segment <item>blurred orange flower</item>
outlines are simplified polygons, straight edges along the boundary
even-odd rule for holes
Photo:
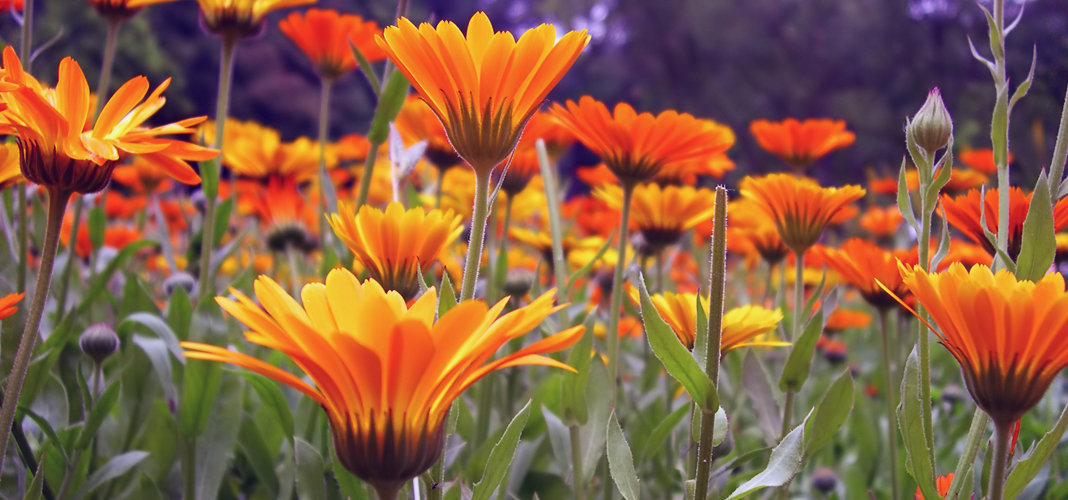
[[[210,32],[220,36],[224,39],[236,40],[253,36],[262,32],[265,27],[265,16],[272,11],[316,3],[315,0],[197,0],[200,7],[201,21],[204,27]]]
[[[328,81],[332,81],[357,68],[358,64],[350,46],[350,41],[369,62],[379,61],[385,58],[385,53],[375,42],[375,36],[381,34],[382,30],[375,21],[366,21],[358,15],[342,14],[332,9],[312,9],[307,10],[303,16],[297,12],[292,13],[279,23],[279,29],[287,36],[307,55],[320,77]]]
[[[812,253],[817,254],[847,282],[859,291],[868,303],[881,310],[886,310],[895,306],[897,301],[876,284],[876,279],[898,296],[903,297],[908,291],[901,279],[897,264],[898,260],[913,265],[918,262],[917,254],[906,250],[887,251],[870,241],[854,237],[842,244],[840,249],[819,246],[813,247]]]
[[[878,237],[886,237],[893,236],[897,231],[904,219],[897,206],[880,207],[876,206],[870,206],[861,217],[859,221],[862,228],[872,235]]]
[[[24,293],[20,293],[16,294],[10,294],[0,298],[0,320],[4,319],[13,315],[17,312],[17,304],[24,297]]]
[[[135,15],[143,8],[152,5],[177,1],[178,0],[86,0],[101,16],[110,21],[124,21]],[[21,12],[21,1],[18,1],[18,8]]]
[[[832,151],[852,145],[855,140],[855,134],[846,129],[846,122],[827,119],[807,119],[802,122],[792,117],[780,122],[773,122],[766,120],[755,120],[750,125],[750,130],[761,147],[767,151],[778,156],[797,172],[804,171],[814,162]]]
[[[977,189],[954,198],[947,195],[941,195],[942,206],[949,224],[962,232],[976,243],[982,246],[991,256],[995,255],[996,250],[984,233],[980,218],[985,219],[986,229],[996,234],[1000,227],[998,204],[998,188],[986,190],[984,200],[980,200],[982,193]],[[1011,187],[1010,192],[1009,220],[1007,229],[1009,233],[1007,253],[1014,259],[1018,256],[1022,242],[1023,225],[1027,215],[1032,194],[1024,194],[1019,187]],[[1056,231],[1063,229],[1068,223],[1068,198],[1062,198],[1054,205],[1054,226]]]
[[[966,166],[985,174],[991,175],[997,173],[997,167],[994,160],[992,149],[986,148],[982,149],[971,149],[963,150],[957,153],[957,159]],[[1010,151],[1008,157],[1009,164],[1013,163],[1014,157]]]
[[[689,186],[667,186],[662,188],[657,183],[636,185],[632,196],[630,226],[640,232],[647,243],[659,251],[678,242],[684,233],[698,224],[713,217],[715,208],[715,195],[711,190],[694,188]],[[614,210],[623,210],[623,189],[615,185],[607,185],[596,189],[593,195],[604,201]]]
[[[753,201],[773,219],[784,244],[796,253],[802,253],[818,241],[827,225],[835,214],[844,207],[864,196],[866,190],[854,185],[825,188],[810,179],[803,179],[787,174],[771,174],[760,178],[748,177],[741,181],[740,189],[743,196]]]

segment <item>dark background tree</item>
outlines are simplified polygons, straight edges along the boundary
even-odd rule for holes
[[[553,22],[560,30],[588,28],[593,36],[591,45],[549,98],[559,100],[590,94],[609,103],[625,100],[640,110],[676,109],[727,123],[738,133],[738,144],[729,152],[745,173],[781,170],[778,160],[760,150],[747,130],[751,119],[826,117],[845,119],[858,136],[856,144],[819,162],[812,173],[828,182],[863,181],[866,167],[892,173],[903,155],[903,120],[921,106],[930,87],[939,87],[955,120],[958,146],[988,147],[993,88],[988,71],[969,55],[968,36],[982,53],[988,53],[984,15],[973,3],[963,0],[751,0],[744,2],[710,2],[706,0],[414,0],[411,15],[414,20],[451,19],[463,27],[474,10],[486,10],[498,29],[519,31],[541,22]],[[213,113],[218,73],[218,41],[199,30],[196,2],[188,0],[151,7],[122,28],[113,87],[137,74],[147,74],[154,85],[169,75],[175,78],[160,120]],[[1038,48],[1038,61],[1033,89],[1014,112],[1011,132],[1017,183],[1030,183],[1049,161],[1068,75],[1068,10],[1062,0],[1031,0],[1020,24],[1008,39],[1009,75],[1014,85],[1026,76],[1033,46]],[[304,55],[276,27],[286,12],[272,15],[265,34],[239,44],[231,115],[240,119],[254,119],[280,129],[287,138],[315,134],[319,84]],[[104,37],[104,23],[84,1],[44,2],[37,30],[39,43],[63,31],[58,41],[39,56],[34,72],[47,81],[54,81],[58,60],[69,53],[81,63],[91,84],[95,84]],[[366,130],[374,99],[361,74],[343,77],[334,96],[331,129],[333,136]],[[353,1],[323,0],[318,6],[359,14],[389,25],[396,5],[384,0]],[[16,26],[8,17],[2,31],[5,40],[17,40]],[[1008,0],[1010,20],[1021,0]],[[576,154],[576,162],[590,157]]]

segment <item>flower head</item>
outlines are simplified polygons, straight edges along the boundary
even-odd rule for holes
[[[157,4],[172,2],[177,0],[87,0],[101,16],[110,21],[124,21],[139,13],[142,8],[152,5]]]
[[[213,345],[183,342],[186,358],[224,362],[247,368],[301,391],[325,409],[339,460],[351,472],[381,491],[391,492],[431,467],[443,448],[445,418],[453,401],[474,382],[498,369],[522,365],[541,365],[570,369],[564,364],[542,355],[568,347],[580,338],[584,329],[581,325],[547,337],[515,352],[491,360],[498,348],[536,328],[545,318],[563,306],[553,307],[554,291],[547,292],[524,307],[502,315],[507,298],[490,307],[480,301],[464,301],[435,320],[437,295],[433,287],[408,306],[399,293],[384,290],[374,279],[362,283],[347,269],[335,269],[327,276],[325,284],[314,283],[304,286],[300,304],[272,279],[260,276],[254,287],[259,303],[235,290],[236,301],[220,297],[216,299],[222,308],[247,326],[246,340],[285,353],[307,376],[312,383],[254,357]]]
[[[752,305],[747,305],[732,309],[723,315],[721,343],[720,353],[725,353],[738,348],[749,346],[786,346],[790,343],[767,339],[753,340],[772,331],[783,318],[782,312],[778,309],[772,310]],[[693,350],[697,333],[697,295],[693,293],[679,293],[666,292],[649,297],[660,316],[672,329],[680,340],[689,350]],[[640,302],[636,291],[633,287],[630,291],[631,299],[636,303]],[[707,312],[708,300],[706,296],[700,296],[701,306]]]
[[[24,296],[23,292],[16,294],[9,294],[0,298],[0,320],[4,319],[13,315],[17,312],[17,303],[21,301]]]
[[[199,5],[202,25],[208,31],[221,37],[236,40],[250,37],[260,34],[265,27],[265,16],[272,11],[316,3],[315,0],[197,0]]]
[[[226,148],[223,154],[223,164],[239,178],[263,184],[271,177],[289,177],[299,184],[303,184],[317,178],[319,166],[319,142],[304,137],[288,142],[282,142],[280,131],[250,121],[226,120],[225,140]],[[338,163],[333,148],[327,148],[327,168],[331,169]],[[209,123],[200,131],[205,138],[214,137],[214,123]]]
[[[557,41],[555,27],[544,24],[526,31],[517,42],[510,32],[495,32],[487,15],[478,11],[470,19],[465,37],[454,23],[441,20],[436,28],[425,22],[418,27],[405,18],[399,18],[398,25],[386,28],[378,43],[439,118],[455,150],[475,171],[485,175],[512,152],[528,120],[571,66],[589,41],[586,31],[569,32]]]
[[[434,210],[426,211],[419,206],[406,210],[400,203],[391,202],[384,211],[365,204],[357,214],[352,207],[343,203],[339,205],[339,213],[328,215],[328,221],[338,238],[355,254],[356,258],[368,271],[371,277],[389,290],[395,290],[408,300],[414,297],[419,290],[419,273],[426,272],[438,259],[439,254],[459,236],[462,230],[461,217],[450,211]]]
[[[948,195],[942,195],[941,200],[948,223],[963,233],[976,243],[982,246],[993,256],[997,251],[985,234],[981,220],[985,220],[985,228],[995,234],[1001,230],[998,206],[999,195],[998,188],[987,190],[984,197],[978,189],[953,198]],[[1009,233],[1008,240],[1008,254],[1014,259],[1018,256],[1022,243],[1023,226],[1029,209],[1032,193],[1025,194],[1019,187],[1011,187],[1010,192],[1009,221],[1006,229]],[[1063,229],[1068,223],[1068,198],[1063,198],[1054,205],[1054,226],[1056,231]]]
[[[989,175],[997,173],[997,166],[996,166],[992,149],[987,148],[981,149],[968,149],[960,151],[957,155],[957,159],[966,166],[970,168]],[[1009,164],[1013,163],[1014,157],[1010,151],[1008,157]]]
[[[752,200],[773,219],[784,244],[796,253],[802,253],[818,241],[827,225],[838,211],[864,196],[866,190],[854,185],[825,188],[810,179],[801,179],[788,174],[771,174],[760,178],[746,177],[740,184],[742,196]]]
[[[864,230],[876,237],[888,237],[894,235],[897,231],[904,218],[897,206],[881,207],[871,205],[859,219],[859,223]]]
[[[755,120],[750,125],[750,130],[762,148],[784,160],[789,166],[799,172],[805,170],[814,162],[832,151],[852,145],[855,140],[855,134],[847,130],[845,122],[826,119],[808,119],[802,122],[791,117],[781,122],[772,122],[765,120]]]
[[[894,307],[897,303],[893,297],[876,284],[877,280],[899,297],[903,297],[908,291],[901,279],[897,264],[900,261],[914,264],[918,262],[917,254],[904,250],[887,251],[870,241],[858,238],[854,238],[843,243],[840,249],[824,247],[816,247],[812,250],[821,256],[825,262],[839,274],[841,278],[857,289],[868,303],[877,308],[884,310]]]
[[[266,187],[256,191],[249,197],[255,214],[259,218],[265,233],[267,247],[274,252],[283,253],[291,249],[309,253],[318,247],[318,219],[314,206],[306,202],[292,178],[270,178]]]
[[[657,184],[638,184],[632,194],[630,225],[637,228],[647,243],[658,249],[662,249],[678,242],[685,231],[713,217],[715,208],[714,193],[707,189],[698,189],[688,186],[667,186],[662,188]],[[620,187],[608,184],[595,190],[594,195],[603,200],[616,210],[623,210],[623,193]]]
[[[118,160],[135,155],[143,156],[165,170],[174,179],[187,184],[197,184],[201,180],[187,162],[207,160],[216,157],[219,152],[187,142],[159,137],[172,134],[191,134],[204,117],[192,118],[153,128],[143,128],[143,123],[160,109],[166,100],[161,96],[171,80],[165,81],[146,97],[150,85],[145,77],[136,77],[123,84],[102,108],[94,124],[89,121],[91,102],[88,84],[78,64],[69,57],[60,62],[58,83],[56,89],[46,89],[24,70],[10,45],[3,52],[3,79],[6,84],[16,84],[18,88],[1,96],[8,107],[0,117],[0,130],[17,135],[22,173],[28,180],[57,193],[93,193],[106,187]]]
[[[966,385],[977,406],[985,411],[998,425],[1007,425],[1017,420],[1040,401],[1055,376],[1068,365],[1068,297],[1063,276],[1058,273],[1048,274],[1037,282],[1020,280],[1004,269],[994,274],[988,266],[975,265],[969,270],[955,262],[945,272],[928,273],[920,268],[901,265],[903,281],[939,328],[932,330],[960,364]]]
[[[909,124],[909,132],[919,146],[930,154],[934,154],[937,150],[945,148],[952,136],[953,128],[952,119],[942,99],[938,87],[930,91],[926,101],[918,111]]]
[[[342,14],[334,9],[312,9],[306,11],[303,16],[297,12],[292,13],[279,23],[279,29],[295,43],[308,57],[321,78],[332,81],[357,68],[358,64],[350,46],[350,40],[368,61],[372,62],[384,59],[386,55],[375,42],[375,36],[383,31],[375,21],[366,21],[358,15]]]
[[[582,143],[600,156],[622,184],[629,186],[652,179],[664,168],[677,163],[691,163],[712,158],[723,153],[733,145],[735,137],[730,129],[709,120],[700,120],[688,114],[674,111],[665,111],[655,116],[650,113],[637,113],[628,103],[618,103],[610,114],[605,104],[585,95],[576,103],[568,100],[565,107],[555,103],[552,111],[564,126],[571,130]]]

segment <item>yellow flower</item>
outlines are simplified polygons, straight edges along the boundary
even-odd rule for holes
[[[246,340],[285,353],[313,383],[248,355],[207,344],[183,342],[186,358],[224,362],[247,368],[301,391],[324,408],[333,432],[334,446],[342,466],[374,487],[383,498],[391,498],[403,484],[427,470],[443,451],[445,417],[454,400],[476,381],[498,369],[522,365],[541,365],[570,369],[567,365],[540,354],[566,349],[580,338],[584,329],[580,326],[549,336],[511,354],[492,359],[497,349],[537,327],[545,318],[563,306],[553,307],[555,289],[535,299],[527,306],[501,316],[507,299],[489,307],[481,301],[464,301],[435,320],[437,295],[433,287],[408,306],[399,293],[387,292],[373,279],[362,283],[347,269],[334,269],[323,284],[307,284],[302,292],[303,307],[272,279],[263,276],[254,283],[258,303],[234,290],[237,300],[216,298],[221,307],[247,326]]]
[[[659,250],[676,243],[681,239],[684,232],[713,217],[715,208],[714,193],[707,189],[697,189],[690,186],[667,186],[662,188],[658,184],[651,183],[637,185],[633,192],[631,203],[630,225],[639,230],[646,242]],[[594,196],[606,202],[612,209],[623,210],[623,189],[615,185],[603,185],[594,190]]]
[[[152,5],[172,2],[178,0],[87,0],[101,16],[110,21],[125,21],[138,13],[143,8]]]
[[[735,349],[748,346],[785,346],[791,343],[770,339],[756,339],[775,330],[783,315],[779,309],[771,310],[753,304],[734,308],[724,314],[723,319],[720,353],[724,354]],[[660,316],[672,329],[678,338],[689,350],[693,350],[697,334],[697,294],[666,292],[649,297]],[[637,289],[630,288],[630,298],[636,303],[640,302]],[[709,306],[707,297],[701,295],[701,306],[706,312]]]
[[[234,40],[250,37],[261,33],[265,26],[265,16],[272,11],[316,3],[315,0],[197,0],[200,7],[201,17],[204,27],[212,33]]]
[[[317,178],[319,166],[319,143],[304,136],[290,142],[283,142],[278,131],[251,121],[241,121],[228,119],[225,123],[224,139],[226,146],[223,156],[223,164],[232,171],[235,176],[265,183],[268,177],[290,177],[300,185]],[[334,168],[337,164],[335,148],[327,147],[327,169]],[[214,138],[214,123],[210,122],[201,127],[201,134],[206,138]]]
[[[357,260],[366,268],[370,276],[390,290],[395,290],[407,300],[413,297],[419,292],[419,273],[424,273],[437,261],[439,254],[456,240],[462,230],[461,218],[450,211],[435,210],[425,211],[421,206],[405,210],[402,204],[392,201],[384,211],[365,204],[357,214],[352,207],[343,203],[339,205],[339,213],[328,215],[328,221],[337,236],[355,255]]]
[[[555,27],[545,23],[525,32],[517,42],[510,32],[495,32],[487,15],[477,11],[469,21],[466,38],[454,23],[442,20],[435,28],[426,22],[417,27],[406,18],[400,18],[397,25],[386,28],[378,43],[439,118],[456,152],[481,176],[485,176],[512,152],[526,123],[577,58],[590,39],[585,30],[568,32],[557,41]]]

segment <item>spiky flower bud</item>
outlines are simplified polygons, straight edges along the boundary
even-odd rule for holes
[[[918,146],[933,155],[937,151],[946,147],[952,135],[953,129],[952,119],[942,99],[938,87],[930,91],[926,101],[913,118],[909,126],[909,132]]]
[[[79,345],[83,353],[92,359],[95,363],[100,364],[117,351],[120,343],[120,340],[115,331],[108,326],[102,323],[89,326],[79,337]]]

